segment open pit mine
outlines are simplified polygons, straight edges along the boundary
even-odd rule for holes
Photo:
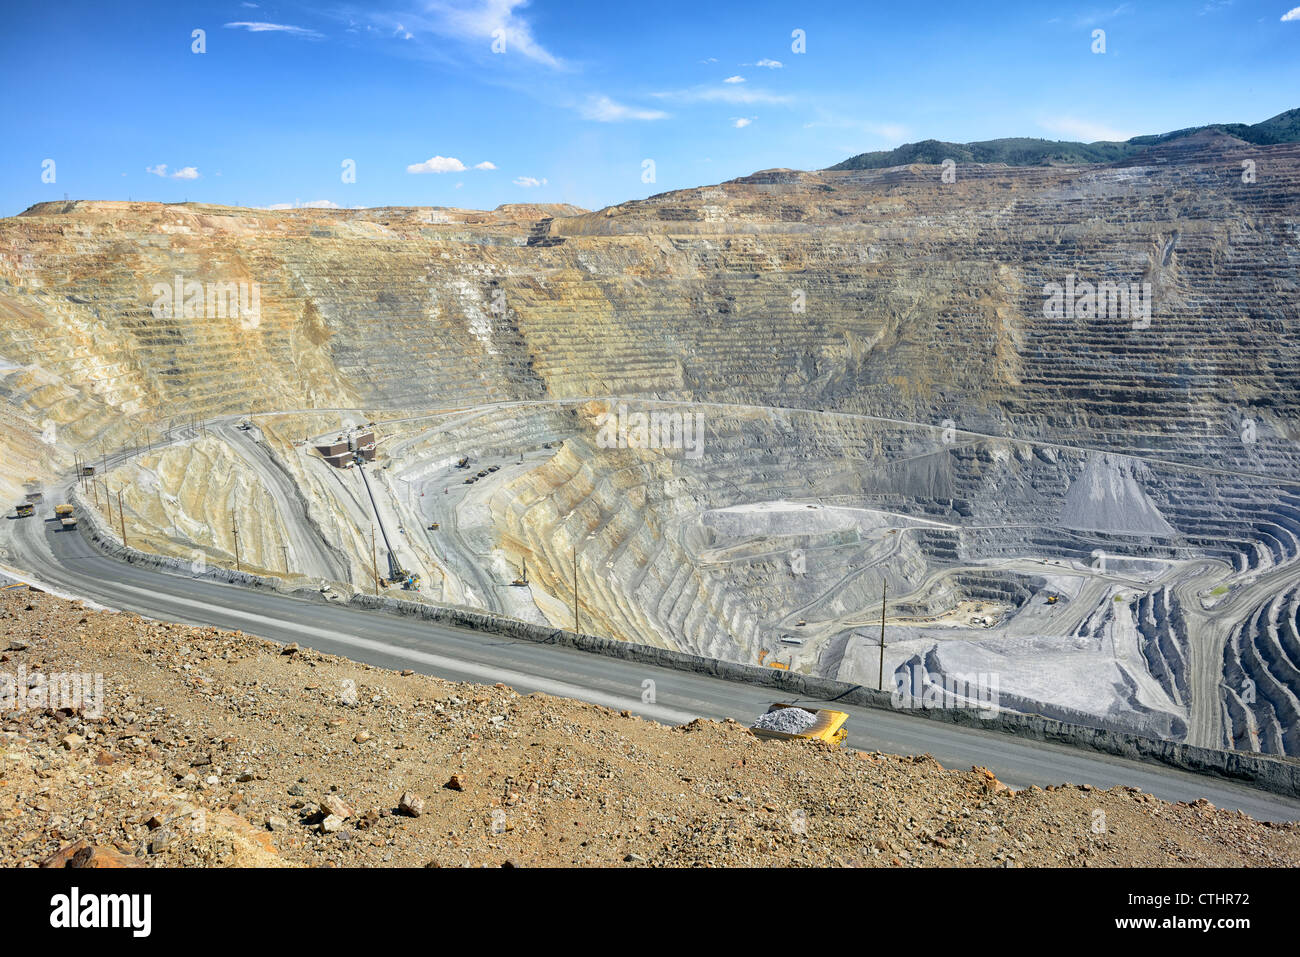
[[[0,495],[44,513],[75,469],[77,534],[119,539],[195,574],[229,567],[342,600],[363,592],[468,608],[683,652],[923,694],[926,687],[980,680],[997,707],[1208,747],[1300,755],[1300,322],[1300,144],[1261,146],[1206,132],[1172,141],[1111,165],[1015,168],[999,165],[807,172],[780,169],[600,210],[514,204],[486,212],[441,208],[259,210],[201,205],[73,201],[40,204],[0,224]],[[0,562],[12,559],[23,518],[0,522]]]

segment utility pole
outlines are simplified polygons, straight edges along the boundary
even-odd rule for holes
[[[377,598],[379,592],[379,571],[377,563],[377,552],[374,523],[371,523],[372,555],[372,565],[374,573],[374,593]]]
[[[579,626],[578,595],[578,577],[576,553],[576,545],[573,549],[574,596],[573,608],[574,612],[574,629],[575,633],[580,633]]]
[[[232,531],[234,538],[234,546],[237,571],[242,571],[242,566],[239,545],[239,536],[237,522],[236,511],[232,507]]]
[[[112,519],[112,497],[105,478],[104,484],[106,495],[105,504],[106,502],[108,523],[111,529]]]
[[[98,483],[91,479],[90,484],[95,497],[95,504],[97,511],[100,507],[98,493]]]
[[[288,551],[288,545],[282,545],[284,572],[286,576],[289,574]]]
[[[879,666],[878,689],[883,691],[883,672],[885,641],[885,605],[887,589],[887,583],[882,581],[882,599],[880,649],[880,661]]]
[[[119,515],[119,519],[121,527],[121,534],[124,547],[127,547],[127,539],[124,520],[124,510],[122,502],[122,491],[120,488],[118,493]]]

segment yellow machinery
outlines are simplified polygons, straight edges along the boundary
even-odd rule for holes
[[[26,502],[16,506],[16,514],[18,518],[29,517],[34,515],[35,510],[34,503]]]
[[[816,716],[817,721],[802,733],[794,734],[757,728],[750,729],[753,734],[762,739],[797,740],[821,740],[839,747],[847,736],[846,722],[849,716],[844,712],[826,709],[810,709],[782,703],[773,703],[767,713],[788,708],[799,708]]]

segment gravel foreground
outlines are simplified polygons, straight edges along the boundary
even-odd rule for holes
[[[103,674],[103,711],[0,706],[0,866],[164,866],[1298,866],[1300,825],[1262,823],[1204,802],[1170,804],[1133,789],[1072,786],[1012,791],[984,769],[945,769],[931,757],[857,753],[816,743],[760,742],[741,723],[698,721],[676,729],[577,701],[389,671],[232,632],[151,622],[133,615],[102,612],[22,587],[0,592],[0,678],[67,672]]]

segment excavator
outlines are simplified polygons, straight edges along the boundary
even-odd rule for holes
[[[526,558],[523,562],[523,572],[522,577],[516,579],[511,582],[511,587],[527,587],[529,584],[527,577],[527,573]]]

